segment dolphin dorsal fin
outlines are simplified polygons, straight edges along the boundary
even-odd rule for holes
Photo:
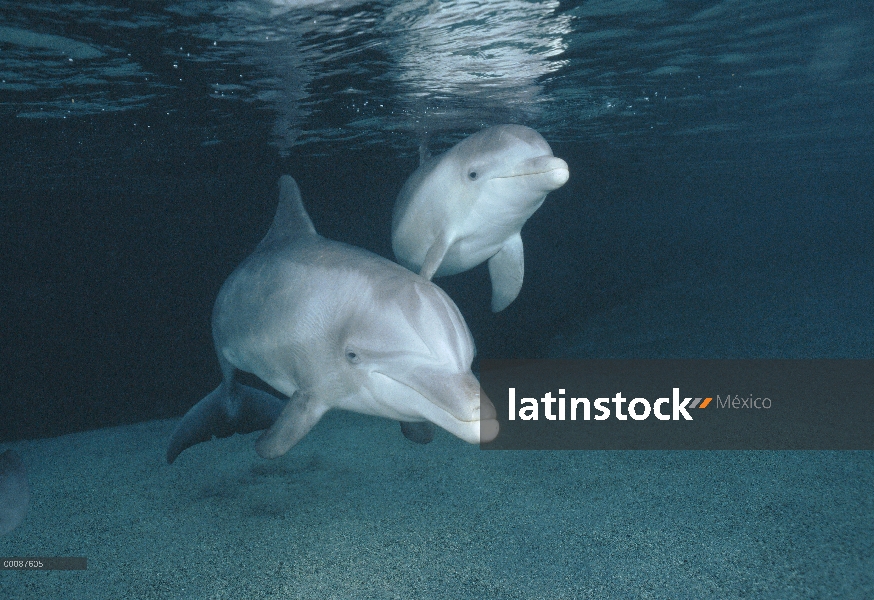
[[[279,201],[273,222],[262,243],[284,238],[306,235],[316,235],[316,230],[303,204],[299,188],[295,180],[290,175],[282,175],[279,181]]]

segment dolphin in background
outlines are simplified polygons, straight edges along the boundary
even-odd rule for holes
[[[551,148],[542,136],[531,128],[517,125],[501,125],[485,129],[468,137],[443,154],[432,158],[422,155],[422,164],[407,180],[398,196],[394,209],[392,227],[392,246],[398,262],[427,278],[464,272],[487,260],[492,284],[491,308],[495,313],[503,310],[516,298],[521,288],[524,274],[523,247],[520,232],[525,222],[543,203],[548,193],[564,185],[569,176],[567,162],[553,155]]]
[[[318,236],[303,205],[298,185],[289,175],[280,178],[280,200],[271,228],[252,254],[241,263],[221,287],[212,315],[213,338],[223,377],[220,385],[185,414],[172,435],[167,453],[169,464],[187,447],[218,437],[267,429],[256,442],[257,453],[266,459],[280,456],[301,440],[329,409],[338,408],[401,421],[404,435],[423,444],[433,435],[433,423],[471,444],[494,440],[499,430],[494,406],[480,391],[480,385],[470,369],[474,353],[474,341],[457,307],[439,287],[395,263],[364,250]],[[287,402],[273,395],[239,383],[234,376],[238,370],[253,374],[289,398]]]

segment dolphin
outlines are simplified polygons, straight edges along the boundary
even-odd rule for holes
[[[329,409],[338,408],[401,421],[404,435],[423,444],[431,439],[434,424],[470,443],[490,442],[499,433],[495,409],[470,369],[474,353],[474,341],[457,307],[439,287],[391,261],[364,250],[319,236],[306,212],[295,180],[287,175],[280,178],[280,199],[270,230],[251,255],[236,268],[220,289],[211,318],[214,343],[223,378],[220,385],[185,414],[172,435],[166,456],[170,464],[189,446],[218,437],[267,429],[256,441],[256,452],[265,459],[281,456],[302,439]],[[286,402],[272,394],[244,385],[235,379],[237,371],[250,372],[289,398]]]
[[[392,246],[398,262],[426,278],[461,273],[487,260],[492,284],[491,310],[498,313],[512,303],[521,289],[524,271],[523,248],[520,232],[523,225],[542,204],[547,194],[563,185],[569,178],[568,163],[553,155],[551,148],[542,136],[531,128],[517,125],[501,125],[482,130],[465,139],[441,155],[429,159],[420,149],[421,165],[405,182],[394,207],[392,227]]]

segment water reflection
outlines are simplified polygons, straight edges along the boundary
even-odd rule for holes
[[[189,20],[183,31],[205,43],[193,60],[202,63],[205,74],[210,77],[211,97],[221,100],[265,103],[276,111],[273,133],[281,150],[286,151],[298,141],[302,125],[310,114],[308,89],[317,71],[317,65],[322,57],[319,48],[306,48],[303,40],[318,27],[318,21],[307,14],[301,14],[260,1],[246,2],[185,2],[169,9]]]
[[[387,13],[385,26],[397,36],[393,45],[394,79],[401,84],[405,112],[415,121],[417,127],[427,131],[450,129],[503,121],[532,119],[539,111],[543,98],[542,78],[562,67],[565,62],[557,58],[565,51],[564,37],[571,30],[568,17],[555,13],[560,5],[557,0],[537,2],[514,0],[498,2],[424,0],[399,4]]]
[[[123,110],[145,106],[154,95],[157,82],[148,82],[151,74],[129,54],[121,50],[111,42],[129,22],[124,15],[107,7],[78,4],[25,4],[0,1],[0,114],[25,118],[63,118]],[[143,15],[144,23],[154,24],[152,15]]]
[[[659,0],[594,0],[561,6],[559,0],[382,0],[173,0],[169,3],[93,2],[22,3],[0,0],[0,112],[20,117],[65,117],[139,108],[158,109],[169,116],[183,101],[197,116],[204,143],[229,141],[249,128],[244,122],[236,129],[226,125],[254,112],[237,110],[234,101],[270,110],[274,140],[281,152],[315,141],[412,149],[420,136],[465,132],[499,122],[519,122],[534,126],[551,140],[600,139],[638,143],[650,132],[696,139],[704,135],[746,130],[762,138],[800,138],[824,133],[836,139],[861,138],[870,128],[870,67],[874,51],[870,11],[820,3],[809,8],[774,0],[665,3]]]
[[[55,89],[56,97],[39,96],[10,106],[19,115],[61,116],[137,107],[176,88],[202,95],[204,86],[213,99],[263,104],[275,111],[274,139],[282,152],[308,141],[336,140],[385,143],[387,132],[404,133],[402,145],[409,145],[408,135],[474,128],[504,121],[529,122],[540,114],[544,104],[543,79],[563,66],[564,38],[570,31],[570,19],[557,12],[559,0],[548,0],[368,2],[333,0],[181,0],[167,5],[132,10],[129,6],[61,4],[47,8],[28,4],[21,26],[0,29],[0,43],[13,45],[12,53],[3,53],[6,90]],[[64,14],[77,14],[81,28],[63,25]],[[220,140],[219,129],[204,134],[205,144]],[[31,111],[20,109],[31,102]]]
[[[222,98],[252,86],[247,98],[268,102],[278,112],[274,134],[281,151],[313,139],[362,140],[384,138],[386,131],[427,133],[476,127],[492,122],[526,121],[539,112],[543,94],[541,79],[563,65],[564,36],[570,31],[569,18],[556,14],[558,0],[485,2],[420,0],[389,5],[332,0],[273,0],[269,2],[248,1],[210,7],[213,22],[196,28],[195,34],[225,48],[203,54],[206,60],[215,61],[219,52],[254,67],[259,76],[246,82],[228,82],[215,87]],[[333,90],[330,98],[320,94],[323,89]]]

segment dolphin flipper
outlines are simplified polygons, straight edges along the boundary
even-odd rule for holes
[[[256,451],[263,458],[276,458],[284,454],[309,432],[321,418],[328,409],[324,403],[316,401],[312,394],[298,390],[294,393],[277,419],[259,438],[256,442]]]
[[[281,413],[285,404],[283,400],[263,391],[231,381],[224,382],[187,412],[177,426],[171,438],[166,457],[171,465],[182,451],[201,442],[209,441],[214,437],[222,438],[231,436],[235,433],[249,433],[269,428],[274,423]]]
[[[419,444],[427,444],[433,440],[435,433],[435,427],[433,423],[427,421],[419,422],[413,422],[399,421],[403,435],[408,439]]]
[[[518,295],[522,287],[524,272],[524,260],[523,245],[520,234],[518,233],[506,241],[499,252],[489,259],[488,265],[492,286],[492,294],[491,307],[493,312],[499,312],[508,306]]]
[[[419,274],[426,279],[431,280],[436,272],[439,268],[450,246],[450,241],[447,236],[440,234],[429,249],[424,260],[422,267]]]

